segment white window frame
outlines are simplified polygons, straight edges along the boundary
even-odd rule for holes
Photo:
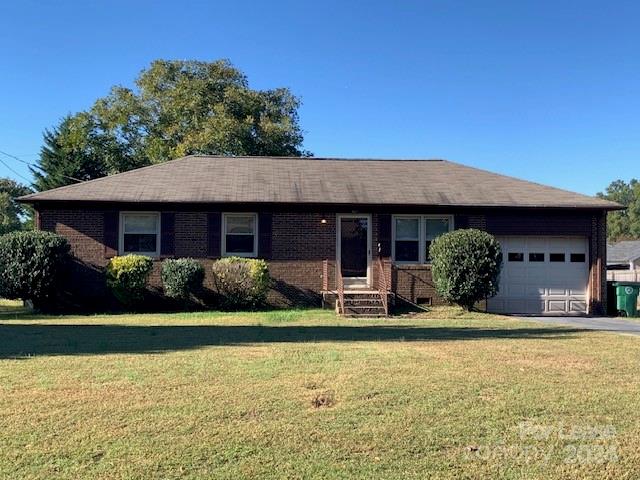
[[[232,257],[230,256],[253,258],[257,258],[258,254],[258,241],[259,237],[258,232],[258,217],[257,213],[251,212],[230,212],[222,214],[221,251],[222,257]],[[226,249],[227,223],[227,218],[240,217],[245,217],[247,216],[253,216],[254,220],[254,234],[253,251],[249,253],[227,252]]]
[[[421,215],[392,215],[392,257],[394,262],[401,265],[406,264],[420,264],[423,256],[422,245],[423,247],[423,221]],[[396,219],[418,219],[418,259],[416,262],[410,261],[396,261]]]
[[[454,230],[454,215],[438,215],[400,214],[397,215],[392,215],[392,259],[395,264],[402,265],[413,265],[428,264],[432,263],[426,258],[426,219],[446,219],[449,223],[449,232]],[[403,261],[396,261],[396,218],[406,218],[419,219],[419,257],[417,262]]]
[[[119,240],[118,249],[119,255],[125,255],[129,254],[144,255],[155,258],[160,256],[161,248],[161,216],[159,211],[121,211],[119,214]],[[124,218],[128,215],[153,215],[157,216],[156,238],[156,252],[128,252],[124,251]]]

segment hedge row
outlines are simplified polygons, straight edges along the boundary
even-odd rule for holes
[[[224,308],[232,309],[243,308],[254,308],[264,303],[270,282],[267,264],[264,260],[230,257],[215,261],[212,267],[213,281],[220,305]],[[119,301],[130,307],[137,305],[143,300],[152,268],[152,261],[149,257],[131,254],[111,259],[107,266],[107,284]],[[164,293],[167,297],[189,304],[201,291],[205,274],[204,267],[196,260],[189,258],[169,259],[162,262],[161,276]]]
[[[35,307],[41,310],[53,310],[56,306],[56,297],[68,280],[65,276],[66,267],[70,262],[70,245],[64,237],[50,232],[40,231],[19,231],[0,236],[0,298],[19,299],[32,302]],[[213,281],[220,305],[225,308],[254,308],[264,303],[270,283],[267,263],[263,260],[230,257],[214,262],[212,269]],[[127,255],[112,258],[106,268],[106,283],[117,299],[127,307],[133,307],[143,302],[147,289],[148,279],[153,267],[152,258],[140,255]],[[205,272],[204,267],[193,258],[166,259],[162,263],[161,279],[165,296],[185,304],[192,302],[202,289]]]

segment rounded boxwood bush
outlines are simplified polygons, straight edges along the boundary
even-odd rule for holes
[[[48,309],[53,308],[54,297],[57,290],[62,284],[62,272],[69,259],[70,247],[66,239],[54,233],[42,231],[23,231],[10,233],[0,236],[0,296],[9,299],[19,299],[32,301],[35,307],[41,309]]]
[[[267,264],[264,260],[235,257],[228,257],[214,262],[212,266],[215,289],[220,298],[221,306],[232,309],[245,308],[254,308],[264,303],[271,282]]]
[[[431,244],[430,251],[432,263],[432,275],[438,294],[448,301],[459,305],[467,310],[471,310],[477,302],[492,297],[498,292],[499,276],[502,263],[502,253],[499,243],[493,236],[486,232],[474,229],[461,229],[440,236]]]
[[[165,295],[170,298],[182,300],[187,300],[202,287],[205,274],[204,267],[196,260],[189,258],[183,258],[179,259],[171,259],[165,260],[162,264],[161,276]]]
[[[131,306],[143,300],[148,278],[153,266],[153,262],[151,258],[143,255],[139,255],[129,254],[129,255],[113,257],[108,263],[106,269],[106,279],[107,285],[112,291],[115,297],[124,304]]]

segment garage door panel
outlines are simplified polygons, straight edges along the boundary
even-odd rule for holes
[[[527,285],[525,284],[517,284],[513,285],[509,285],[507,289],[507,292],[510,297],[523,297],[523,298],[527,296]]]
[[[555,286],[547,289],[546,294],[546,295],[551,296],[560,296],[565,297],[570,294],[569,293],[569,289],[562,286]]]
[[[526,299],[520,298],[508,298],[504,303],[504,312],[520,311],[524,312],[527,311],[527,303]]]
[[[545,302],[541,300],[534,300],[528,299],[526,302],[527,306],[527,310],[523,313],[532,314],[536,314],[543,310],[545,307]]]
[[[545,294],[545,289],[544,285],[538,285],[540,286],[533,285],[529,285],[525,288],[526,296],[530,297],[533,296],[540,296]]]
[[[569,308],[569,309],[571,313],[586,313],[587,311],[587,305],[585,301],[579,301],[573,300],[569,302],[570,307]]]
[[[567,303],[565,300],[548,300],[547,305],[547,309],[549,312],[560,313],[567,311],[568,308]]]
[[[571,254],[582,254],[586,260],[588,248],[586,239],[582,237],[498,237],[503,250],[504,260],[498,295],[488,302],[488,308],[492,311],[512,313],[551,314],[574,313],[585,313],[587,302],[588,267],[586,262],[570,262]],[[522,255],[512,256],[510,261],[509,251]],[[551,253],[555,254],[552,262]]]

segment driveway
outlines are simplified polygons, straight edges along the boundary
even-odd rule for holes
[[[605,331],[614,333],[640,336],[640,319],[632,320],[627,320],[623,318],[599,317],[565,317],[529,316],[519,318],[529,321],[537,321],[548,324],[559,325],[568,325],[585,329]]]

